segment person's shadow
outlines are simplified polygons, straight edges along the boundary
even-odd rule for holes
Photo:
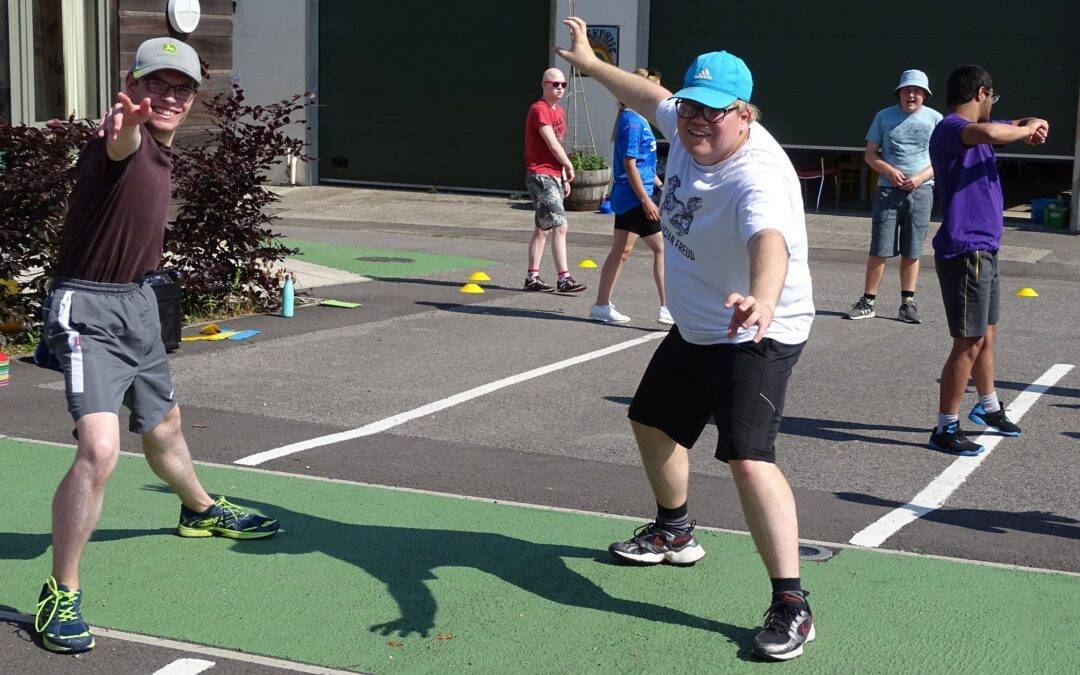
[[[436,570],[446,567],[468,567],[483,571],[548,601],[718,633],[740,646],[739,658],[749,659],[753,630],[693,615],[670,607],[612,596],[567,565],[564,558],[594,559],[599,564],[615,564],[606,551],[572,546],[542,544],[494,533],[351,524],[295,511],[271,504],[242,500],[243,504],[281,521],[283,531],[270,539],[234,542],[233,551],[254,555],[322,553],[351,564],[382,582],[398,606],[400,617],[369,625],[369,630],[386,636],[418,634],[427,638],[434,629],[438,602],[427,582],[437,579]],[[0,558],[30,559],[41,555],[49,545],[49,535],[0,533]],[[99,541],[163,534],[172,530],[98,530],[91,539]],[[144,489],[168,493],[166,486],[148,484]]]

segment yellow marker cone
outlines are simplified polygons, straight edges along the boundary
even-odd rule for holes
[[[585,258],[578,263],[578,266],[582,268],[594,268],[598,267],[597,263],[591,259]]]
[[[481,294],[485,292],[478,284],[472,283],[468,283],[459,288],[459,292],[463,293],[472,294]]]
[[[1015,293],[1019,297],[1040,297],[1036,290],[1030,287],[1022,287]]]
[[[469,281],[474,282],[491,281],[491,277],[482,271],[475,271],[469,276]]]

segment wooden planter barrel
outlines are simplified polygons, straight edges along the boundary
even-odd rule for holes
[[[577,172],[574,179],[571,183],[571,191],[564,203],[565,209],[571,211],[592,211],[597,209],[607,193],[611,179],[611,168]]]

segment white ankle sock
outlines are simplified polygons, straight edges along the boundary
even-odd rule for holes
[[[992,391],[985,395],[979,395],[979,402],[987,413],[993,413],[998,411],[1002,408],[996,395],[996,391]]]
[[[939,412],[936,428],[937,431],[943,431],[950,424],[958,422],[959,418],[959,414],[945,414]]]

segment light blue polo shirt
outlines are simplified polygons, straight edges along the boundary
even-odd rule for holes
[[[909,114],[901,110],[899,104],[878,111],[866,135],[866,141],[879,144],[883,160],[909,177],[930,166],[929,145],[930,136],[942,117],[940,113],[924,104],[918,111]],[[884,176],[879,176],[878,186],[892,187],[890,181]],[[924,185],[934,185],[932,177]]]

